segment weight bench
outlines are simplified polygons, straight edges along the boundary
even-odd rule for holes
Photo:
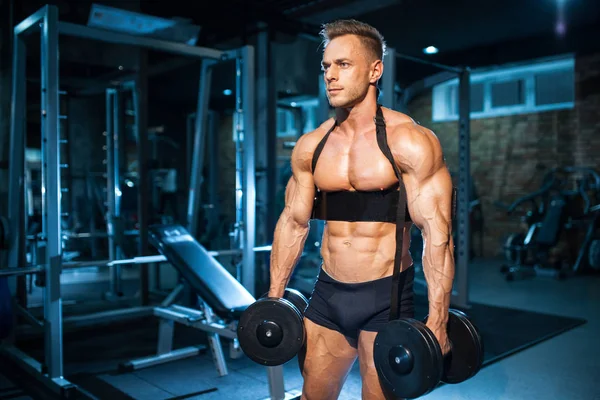
[[[180,284],[171,295],[159,306],[154,308],[154,314],[160,321],[157,354],[143,358],[129,361],[120,365],[120,370],[125,371],[136,370],[197,355],[207,349],[205,345],[173,350],[173,336],[175,323],[198,329],[207,333],[210,350],[219,376],[227,375],[228,371],[219,336],[231,339],[230,354],[231,358],[239,358],[242,354],[237,338],[237,323],[244,310],[256,300],[244,286],[238,281],[199,243],[193,238],[185,228],[178,224],[154,225],[149,227],[149,242],[174,266],[198,297],[201,309],[194,309],[174,304],[170,305],[183,288]],[[270,398],[279,400],[296,398],[298,393],[285,392],[283,378],[283,368],[279,367],[267,367]]]

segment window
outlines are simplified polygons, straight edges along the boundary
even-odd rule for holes
[[[510,80],[502,82],[496,82],[491,84],[491,107],[495,108],[525,105],[524,82],[521,78],[517,80]]]
[[[574,100],[574,75],[572,71],[564,70],[556,71],[542,72],[535,75],[535,94],[536,106],[542,106],[564,102],[568,102],[572,103]]]
[[[471,98],[471,112],[482,112],[484,109],[484,87],[483,83],[472,83],[471,86],[471,94],[470,92]]]
[[[529,65],[497,69],[486,71],[474,71],[471,76],[470,98],[471,114],[472,119],[518,114],[531,113],[556,109],[572,108],[574,104],[574,59],[570,57],[557,60],[534,63]],[[436,85],[433,89],[433,100],[432,115],[434,122],[458,120],[459,108],[458,78]]]

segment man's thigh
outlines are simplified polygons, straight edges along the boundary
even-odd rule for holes
[[[362,381],[362,400],[383,400],[388,398],[384,393],[374,364],[373,351],[374,343],[377,333],[378,332],[364,331],[360,332],[358,344],[358,355],[360,366],[360,370]]]
[[[299,361],[304,381],[302,392],[302,400],[333,400],[337,399],[349,372],[357,357],[357,349],[351,346],[345,336],[341,333],[316,324],[305,317],[305,325],[307,334],[306,343],[299,355]]]

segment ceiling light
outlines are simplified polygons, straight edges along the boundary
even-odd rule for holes
[[[425,48],[424,47],[423,52],[426,54],[434,54],[438,53],[439,49],[434,46],[429,46]]]

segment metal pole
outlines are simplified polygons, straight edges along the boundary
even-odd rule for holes
[[[456,248],[457,246],[458,251],[452,303],[459,308],[469,308],[468,274],[470,247],[469,200],[470,176],[470,69],[464,68],[459,75],[459,139],[458,143],[459,165],[459,169],[457,227],[458,227]]]
[[[241,278],[242,285],[254,296],[255,290],[255,255],[253,250],[255,245],[256,213],[255,157],[255,94],[254,47],[246,46],[241,49],[241,56],[236,59],[237,73],[240,79],[236,88],[238,98],[242,101],[241,108],[237,107],[237,113],[242,119],[240,125],[243,148],[243,225],[241,230],[244,234],[242,242],[243,254],[243,264]]]
[[[24,247],[25,236],[24,231],[25,211],[23,207],[25,192],[24,178],[25,162],[25,140],[26,100],[26,45],[23,37],[17,34],[16,29],[13,40],[13,59],[10,134],[9,198],[8,211],[11,237],[8,258],[8,268],[15,268],[24,265],[25,255]]]
[[[212,60],[204,59],[202,61],[195,124],[194,141],[194,145],[188,201],[188,211],[187,220],[188,230],[193,237],[198,238],[198,220],[201,204],[201,190],[203,179],[203,172],[208,113],[211,86],[212,66],[216,62]]]
[[[257,100],[256,147],[256,167],[264,172],[256,186],[257,206],[260,210],[261,221],[257,221],[257,233],[256,237],[259,242],[271,243],[277,218],[275,205],[276,199],[276,145],[277,141],[276,134],[276,90],[274,82],[274,74],[273,58],[271,54],[271,34],[267,27],[257,34],[256,62]]]
[[[121,105],[119,93],[116,89],[107,89],[106,96],[106,162],[107,184],[106,190],[108,203],[108,211],[106,217],[108,240],[109,259],[113,260],[121,258],[119,252],[118,246],[115,240],[116,231],[115,220],[119,215],[119,209],[120,199],[118,143],[120,125],[120,109]],[[121,292],[120,271],[120,266],[114,266],[111,270],[109,295],[117,295]]]
[[[195,123],[196,113],[191,113],[187,115],[186,124],[186,180],[189,186],[191,185],[193,156],[194,141]]]
[[[123,235],[122,231],[123,227],[120,221],[121,192],[120,187],[120,159],[119,155],[120,151],[119,143],[120,139],[124,112],[123,109],[122,92],[116,91],[113,104],[114,108],[113,119],[114,127],[113,131],[111,155],[112,161],[112,186],[110,195],[113,200],[110,224],[113,232],[109,232],[109,237],[112,238],[112,243],[115,259],[122,258],[121,244],[119,242]],[[121,292],[121,266],[114,266],[111,271],[111,294],[118,296]]]
[[[106,89],[106,130],[105,134],[106,138],[106,156],[105,160],[106,170],[106,189],[107,205],[108,205],[106,217],[108,240],[109,259],[114,259],[114,247],[113,238],[111,234],[111,217],[114,206],[114,193],[112,193],[113,181],[114,176],[112,172],[113,165],[113,141],[115,125],[114,122],[114,115],[116,99],[116,89]]]
[[[207,138],[207,147],[209,152],[208,183],[209,190],[208,197],[208,201],[210,205],[210,211],[207,216],[207,220],[208,230],[214,232],[217,228],[220,213],[219,196],[218,190],[219,186],[219,143],[218,114],[212,110],[208,115]]]
[[[284,381],[283,367],[281,366],[267,367],[267,375],[269,386],[269,400],[283,400],[287,398],[286,395]]]
[[[242,125],[243,121],[243,114],[242,85],[243,85],[241,68],[242,64],[237,56],[236,61],[236,112],[234,113],[233,126],[235,150],[235,169],[236,173],[235,177],[235,220],[233,237],[231,248],[243,249],[244,234],[243,219],[244,215],[243,211],[244,189],[244,157],[243,153],[244,151],[243,142],[244,134]],[[241,267],[243,263],[237,265],[236,277],[238,281],[242,282],[241,271]]]
[[[28,267],[12,268],[0,269],[0,277],[22,276],[37,273],[44,273],[44,266],[35,266],[33,267]]]
[[[207,58],[219,60],[227,53],[220,50],[164,40],[135,35],[128,34],[66,22],[61,22],[59,28],[62,35],[77,37],[108,43],[119,44],[138,47],[142,51],[146,50],[157,51],[182,56],[198,58]]]
[[[255,149],[257,174],[256,191],[256,213],[258,214],[255,240],[259,243],[272,243],[274,231],[278,216],[276,204],[277,200],[276,187],[277,178],[276,157],[276,146],[277,142],[276,129],[276,93],[273,60],[271,48],[271,33],[267,27],[257,34],[256,63],[257,86],[256,140]],[[267,257],[259,257],[256,269],[256,290],[260,292],[267,292],[269,285],[269,262]]]
[[[59,141],[59,70],[58,37],[58,8],[47,6],[42,30],[41,47],[42,71],[41,100],[41,109],[43,152],[43,162],[46,168],[46,175],[44,180],[43,189],[45,193],[44,200],[44,218],[47,238],[46,261],[46,286],[44,299],[45,355],[48,376],[53,379],[62,377],[63,373],[62,330],[62,308],[60,288],[60,282],[62,255],[61,212],[61,185]]]
[[[139,49],[139,55],[138,70],[136,76],[134,90],[133,90],[136,121],[138,169],[138,211],[139,233],[139,247],[138,252],[140,256],[146,255],[148,251],[149,197],[150,192],[149,190],[148,167],[147,163],[148,155],[148,124],[147,117],[148,108],[147,50]],[[147,305],[149,301],[149,276],[147,268],[140,269],[140,297],[141,305]]]
[[[394,89],[396,81],[396,54],[395,49],[387,48],[387,53],[384,57],[384,71],[381,80],[381,86],[382,94],[380,103],[385,107],[395,110],[396,106]]]
[[[89,199],[90,205],[89,221],[90,227],[90,232],[92,236],[91,245],[91,254],[94,259],[97,255],[97,245],[98,241],[96,239],[96,224],[95,211],[98,206],[96,192],[95,177],[88,173],[86,177],[87,199]],[[103,206],[98,208],[103,211]]]

